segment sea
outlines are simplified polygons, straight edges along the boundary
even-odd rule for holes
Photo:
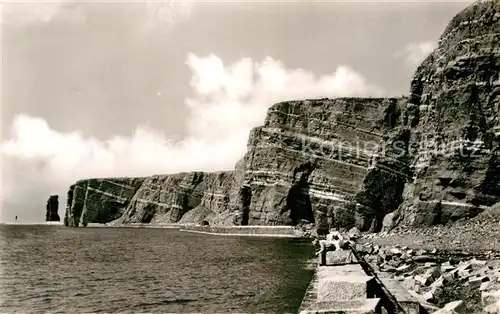
[[[0,225],[0,313],[204,313],[296,313],[313,274],[312,259],[314,252],[309,242],[301,239],[227,236],[210,235],[184,232],[173,229],[133,228],[71,228],[55,225],[13,225]]]

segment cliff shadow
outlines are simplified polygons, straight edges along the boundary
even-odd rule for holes
[[[157,210],[157,206],[154,204],[149,204],[145,206],[143,210],[143,214],[141,218],[141,223],[150,223],[153,219],[155,215]]]
[[[383,226],[383,219],[387,214],[396,210],[403,201],[403,191],[406,178],[396,173],[389,172],[379,168],[376,168],[368,173],[363,182],[364,187],[362,191],[355,196],[355,200],[360,206],[356,210],[358,215],[364,223],[358,226],[361,230],[365,230],[370,222],[370,229],[374,232],[380,232]]]
[[[242,207],[242,216],[241,225],[248,225],[249,223],[250,205],[252,196],[252,192],[250,186],[243,186],[240,190],[240,200]]]
[[[314,168],[314,164],[308,162],[303,164],[294,170],[294,181],[288,193],[286,200],[286,210],[289,211],[291,220],[293,225],[296,225],[302,221],[305,220],[311,223],[315,223],[315,219],[312,208],[309,191],[309,177]]]

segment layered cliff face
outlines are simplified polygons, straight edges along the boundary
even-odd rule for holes
[[[129,179],[93,179],[80,181],[70,188],[66,224],[72,226],[85,225],[89,222],[125,224],[130,223],[198,223],[204,220],[217,225],[294,225],[305,221],[314,222],[326,229],[332,224],[341,223],[350,219],[362,229],[379,229],[385,213],[395,210],[401,201],[402,188],[408,174],[406,163],[383,153],[391,139],[397,138],[402,121],[401,111],[407,100],[394,98],[380,99],[345,98],[341,99],[321,99],[278,103],[269,110],[264,126],[254,129],[250,134],[247,153],[234,171],[209,173],[197,172]]]
[[[64,224],[70,226],[85,226],[89,223],[106,223],[119,218],[124,214],[132,199],[136,192],[145,180],[145,178],[110,178],[108,179],[94,179],[82,180],[77,182],[69,188],[67,202],[66,215],[65,213]]]
[[[465,9],[452,20],[440,39],[438,47],[418,68],[411,83],[411,95],[407,110],[409,118],[407,122],[411,129],[411,144],[413,151],[412,167],[414,172],[414,180],[406,187],[405,202],[400,209],[406,223],[414,225],[429,225],[474,216],[484,209],[500,200],[500,169],[499,148],[500,123],[499,119],[500,91],[500,1],[481,1]]]
[[[240,210],[238,190],[239,184],[235,181],[240,177],[237,171],[210,173],[197,172],[168,175],[157,175],[144,178],[99,179],[81,180],[71,187],[68,195],[67,224],[71,226],[87,225],[87,223],[107,223],[112,222],[116,224],[139,223],[149,223],[154,224],[183,222],[187,223],[205,221],[215,224],[241,224],[242,214]]]
[[[314,222],[321,232],[332,226],[345,227],[356,225],[363,230],[379,231],[385,225],[392,226],[399,221],[408,226],[422,226],[448,222],[475,215],[500,200],[499,114],[500,96],[500,24],[499,1],[481,1],[467,8],[453,19],[441,37],[438,47],[418,68],[412,80],[410,97],[396,98],[356,98],[322,99],[281,102],[270,108],[263,126],[252,130],[248,142],[248,151],[234,171],[211,173],[194,172],[143,178],[81,180],[71,187],[68,196],[69,202],[65,220],[68,226],[85,225],[89,222],[140,223],[189,223],[207,220],[213,225],[293,225],[305,221]]]
[[[245,176],[244,181],[249,197],[249,224],[295,224],[304,219],[325,226],[341,222],[340,212],[349,209],[360,227],[367,229],[375,219],[374,229],[378,229],[384,214],[397,208],[407,174],[406,164],[398,161],[388,152],[385,157],[382,153],[398,134],[397,130],[401,122],[401,109],[405,104],[405,99],[369,99],[345,98],[343,99],[321,99],[279,103],[270,108],[263,127],[256,128],[251,132],[247,153],[244,159]],[[385,193],[379,193],[379,189],[384,189]]]
[[[236,170],[226,172],[204,173],[203,172],[183,173],[171,175],[153,176],[146,179],[132,198],[123,215],[117,222],[122,223],[174,223],[179,222],[184,223],[207,221],[213,224],[231,225],[240,223],[241,219],[240,207],[237,203],[238,195]]]

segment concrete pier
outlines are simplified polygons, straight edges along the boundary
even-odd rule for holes
[[[426,313],[415,298],[408,294],[403,294],[404,290],[396,281],[380,280],[367,263],[353,250],[327,252],[326,266],[318,266],[304,297],[299,312],[300,314],[327,313],[331,314],[352,313],[360,314],[377,313],[402,313],[415,314]]]

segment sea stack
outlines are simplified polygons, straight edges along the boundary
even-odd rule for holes
[[[48,200],[47,202],[46,209],[46,221],[60,221],[60,218],[58,214],[58,206],[59,204],[58,199],[58,195],[51,195]]]

